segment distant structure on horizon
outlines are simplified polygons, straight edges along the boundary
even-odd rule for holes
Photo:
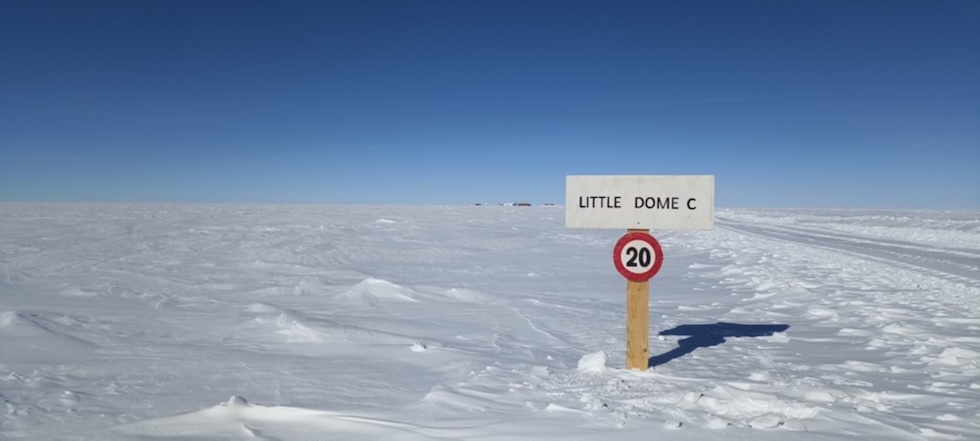
[[[512,206],[529,207],[534,206],[529,202],[505,202],[497,204],[499,206]],[[486,206],[491,204],[477,202],[472,204],[472,206]],[[553,207],[558,204],[552,203],[544,203],[540,206]]]

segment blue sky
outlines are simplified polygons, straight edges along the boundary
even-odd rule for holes
[[[168,1],[0,1],[0,201],[226,202],[459,204],[524,200],[538,203],[563,201],[566,174],[714,174],[719,207],[980,208],[980,25],[980,1],[589,1]]]

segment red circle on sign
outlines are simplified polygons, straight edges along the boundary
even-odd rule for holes
[[[617,242],[613,251],[613,261],[618,272],[630,281],[639,282],[647,281],[658,273],[663,263],[663,253],[659,242],[652,236],[646,233],[638,232],[631,232],[621,237]]]

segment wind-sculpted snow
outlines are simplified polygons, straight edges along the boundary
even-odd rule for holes
[[[847,439],[921,440],[980,439],[980,213],[911,211],[719,210],[715,231],[655,232],[665,249],[665,265],[651,283],[651,370],[625,372],[625,283],[612,266],[610,252],[621,231],[564,229],[562,207],[431,207],[1,204],[0,209],[0,439],[76,440],[187,439],[201,440],[674,439],[722,440]]]

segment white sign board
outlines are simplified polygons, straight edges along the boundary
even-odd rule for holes
[[[691,230],[711,229],[714,225],[714,175],[681,176],[669,175],[665,176],[566,176],[566,186],[565,223],[568,228],[601,228]]]

